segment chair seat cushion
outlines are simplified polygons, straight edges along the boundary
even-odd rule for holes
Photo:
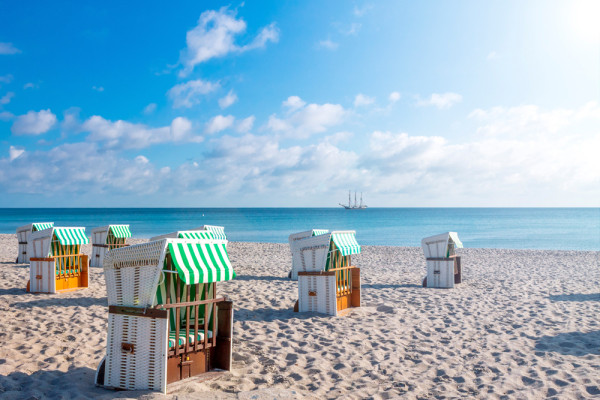
[[[172,331],[169,334],[169,348],[175,347],[176,332]],[[185,330],[179,333],[179,346],[185,345],[186,339]],[[204,332],[199,330],[198,335],[198,340],[203,342],[204,338]],[[190,332],[189,338],[190,344],[194,344],[194,333]],[[208,338],[212,338],[212,331],[208,330]]]

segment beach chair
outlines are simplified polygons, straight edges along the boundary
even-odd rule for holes
[[[360,253],[361,249],[355,238],[355,231],[336,231],[329,233],[325,233],[315,236],[310,236],[295,241],[301,255],[303,270],[298,271],[298,284],[299,298],[294,308],[295,311],[304,312],[318,312],[336,316],[341,311],[353,307],[360,307],[360,269],[351,265],[351,255]]]
[[[292,254],[292,268],[287,277],[295,281],[298,280],[298,271],[306,271],[306,267],[304,265],[304,253],[300,251],[299,243],[304,239],[325,234],[330,232],[324,229],[313,229],[311,230],[297,233],[289,235],[288,241],[289,239],[290,250]]]
[[[90,263],[90,267],[102,267],[104,258],[107,252],[116,248],[127,246],[126,239],[132,236],[128,225],[109,225],[101,227],[95,228],[92,231],[92,253]]]
[[[217,297],[217,283],[235,278],[235,274],[228,257],[224,240],[163,238],[155,241],[114,249],[107,253],[103,263],[108,297],[108,327],[106,355],[98,367],[95,380],[97,385],[109,388],[132,390],[154,390],[166,393],[168,384],[213,370],[231,370],[233,313],[232,302],[223,297]]]
[[[33,223],[26,225],[17,228],[16,233],[18,241],[18,255],[15,263],[28,263],[30,258],[27,252],[28,243],[32,232],[43,230],[53,226],[55,224],[52,222],[45,222],[41,223]]]
[[[455,248],[462,248],[463,246],[456,232],[447,232],[442,234],[429,237],[422,239],[421,244],[426,259],[427,269],[427,275],[423,281],[423,287],[438,288],[453,288],[454,285],[462,282],[462,269],[460,256],[455,255]]]
[[[216,226],[205,225],[191,230],[181,231],[177,231],[162,235],[150,238],[150,241],[152,241],[169,238],[177,238],[200,239],[209,239],[220,240],[227,244],[227,238],[224,231],[224,227]]]
[[[74,290],[88,287],[88,256],[80,252],[82,244],[87,244],[88,240],[83,227],[50,227],[43,230],[32,232],[29,242],[27,251],[30,256],[30,277],[26,290],[34,293],[55,293]]]

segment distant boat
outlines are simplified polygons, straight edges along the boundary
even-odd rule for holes
[[[348,205],[347,205],[340,203],[338,204],[346,209],[366,209],[368,206],[365,204],[363,204],[362,193],[361,191],[360,202],[360,203],[357,202],[356,191],[355,193],[354,200],[354,204],[352,204],[351,199],[351,191],[349,191]]]

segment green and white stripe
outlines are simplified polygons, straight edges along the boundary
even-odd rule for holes
[[[130,233],[129,225],[111,225],[110,224],[109,229],[112,233],[114,237],[119,238],[128,238],[132,236],[131,231]]]
[[[224,243],[219,244],[215,243],[169,243],[168,247],[171,257],[181,279],[187,285],[201,283],[208,283],[225,281],[230,280],[235,278],[235,273],[228,257],[226,247]]]
[[[345,256],[353,254],[358,254],[361,252],[361,248],[357,241],[353,232],[346,232],[342,233],[332,233],[332,239],[339,250],[342,256]]]
[[[45,222],[43,223],[33,223],[32,230],[33,231],[39,231],[47,229],[53,227],[54,223],[52,222]]]
[[[224,227],[218,226],[205,225],[204,228],[208,231],[212,232],[213,235],[215,239],[220,240],[227,240],[227,238],[225,232]]]
[[[88,239],[85,233],[85,228],[78,227],[76,228],[67,228],[59,227],[61,228],[54,227],[54,235],[59,241],[63,245],[72,245],[85,244],[89,243]]]
[[[329,233],[329,231],[328,230],[320,229],[313,229],[312,232],[312,236],[317,236]]]
[[[178,237],[180,238],[193,239],[206,239],[210,240],[214,239],[214,236],[212,232],[208,231],[179,231],[178,233]]]

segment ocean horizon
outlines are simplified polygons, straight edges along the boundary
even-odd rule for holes
[[[362,210],[346,210],[342,208],[305,208],[281,207],[275,208],[0,208],[0,233],[8,234],[15,233],[17,227],[33,222],[54,222],[56,226],[84,226],[89,236],[92,228],[110,224],[129,224],[134,238],[146,238],[179,230],[187,230],[203,225],[224,225],[229,241],[287,243],[289,234],[315,228],[334,230],[355,230],[358,241],[363,245],[420,246],[421,238],[449,231],[457,231],[465,247],[485,248],[568,250],[600,250],[600,208],[492,208],[484,207],[452,208],[395,208],[373,207]]]

